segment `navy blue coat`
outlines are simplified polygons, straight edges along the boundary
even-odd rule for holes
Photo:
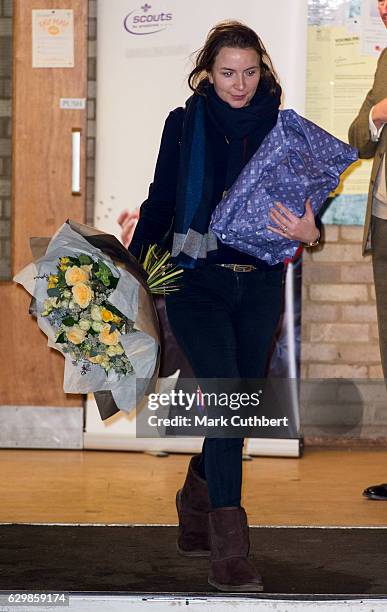
[[[170,249],[172,234],[179,166],[180,142],[184,117],[184,109],[180,107],[170,112],[165,122],[153,180],[149,188],[148,198],[141,205],[140,216],[129,250],[136,258],[140,257],[141,251],[144,253],[149,245],[154,243],[163,245]],[[230,161],[229,146],[224,134],[207,118],[206,129],[214,160],[214,184],[211,206],[213,211],[221,199],[224,191],[230,188],[233,181],[229,171]],[[264,268],[270,267],[263,261],[224,245],[218,239],[218,250],[208,255],[207,263],[229,263],[250,264]],[[257,149],[252,142],[244,151],[244,158],[240,160],[240,168],[244,166]],[[282,267],[278,263],[275,268]]]

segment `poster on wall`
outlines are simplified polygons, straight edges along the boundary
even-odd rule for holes
[[[342,140],[348,143],[348,128],[357,115],[367,93],[372,86],[378,55],[387,43],[387,33],[378,15],[376,0],[308,0],[308,36],[306,102],[306,117]],[[363,225],[368,191],[372,160],[359,160],[343,176],[339,186],[333,195],[333,199],[322,217],[324,223],[355,225]]]
[[[69,68],[74,67],[74,18],[72,9],[50,9],[46,10],[34,9],[32,12],[32,68]]]

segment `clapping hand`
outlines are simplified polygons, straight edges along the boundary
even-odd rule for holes
[[[133,236],[138,221],[140,210],[138,208],[131,212],[127,209],[123,210],[117,219],[117,223],[121,226],[122,230],[121,235],[121,239],[126,249],[129,245]]]

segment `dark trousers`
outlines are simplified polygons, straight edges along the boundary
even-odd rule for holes
[[[374,278],[378,323],[379,341],[382,366],[385,380],[387,381],[387,220],[372,216],[371,221],[371,235],[372,257]]]
[[[214,265],[209,265],[202,268],[184,271],[181,290],[166,297],[166,306],[169,322],[176,339],[184,352],[197,378],[261,378],[265,376],[268,356],[281,311],[283,276],[283,269],[256,270],[249,272],[240,272]],[[205,437],[199,471],[207,480],[212,508],[240,505],[242,477],[242,458],[243,438],[217,438]]]

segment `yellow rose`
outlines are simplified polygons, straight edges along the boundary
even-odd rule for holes
[[[87,308],[91,301],[93,297],[93,293],[89,285],[82,282],[75,284],[72,289],[73,297],[74,302],[82,308]]]
[[[118,344],[116,348],[116,355],[120,355],[124,354],[125,351],[124,350],[123,346],[120,344]]]
[[[89,281],[89,272],[77,266],[73,266],[68,268],[65,274],[65,280],[68,285],[73,286],[79,283]]]
[[[113,320],[114,316],[112,312],[105,308],[104,307],[101,311],[102,319],[104,322],[108,322]]]
[[[104,356],[101,354],[99,354],[95,356],[89,356],[88,359],[91,363],[97,364],[101,364],[104,359]]]
[[[66,331],[66,335],[69,341],[77,345],[81,344],[85,338],[86,334],[86,331],[81,329],[77,326],[73,326]]]
[[[99,338],[100,342],[109,346],[113,346],[119,343],[120,333],[118,330],[114,330],[111,334],[110,331],[110,326],[109,324],[105,324],[99,334]]]
[[[108,355],[112,357],[112,356],[121,355],[124,353],[124,350],[121,344],[118,344],[114,346],[108,346],[107,350],[106,351]]]
[[[88,359],[91,363],[97,364],[106,369],[109,365],[109,360],[106,355],[99,354],[93,357],[89,356]]]

